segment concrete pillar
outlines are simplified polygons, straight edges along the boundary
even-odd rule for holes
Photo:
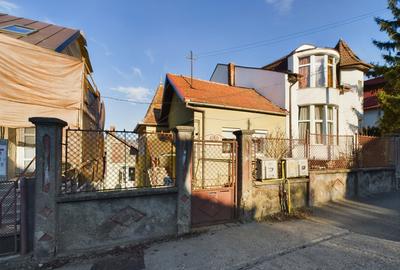
[[[182,235],[190,232],[191,224],[191,173],[193,138],[193,134],[194,128],[187,126],[177,126],[174,130],[176,146],[176,183],[178,190],[177,213],[177,231],[178,235]]]
[[[54,118],[34,117],[28,119],[36,126],[36,155],[35,210],[35,224],[33,246],[34,250],[34,254],[38,259],[53,256],[56,254],[57,241],[56,237],[57,233],[57,213],[56,196],[60,189],[61,177],[62,149],[62,129],[68,124],[60,119]]]
[[[252,220],[253,216],[253,207],[252,196],[253,188],[252,167],[252,163],[253,147],[252,136],[255,132],[252,130],[240,130],[234,132],[238,143],[237,164],[238,164],[237,173],[237,190],[238,200],[237,198],[238,206],[238,218],[243,221],[248,221]]]

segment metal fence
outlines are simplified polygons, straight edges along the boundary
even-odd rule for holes
[[[391,167],[395,165],[395,157],[396,153],[395,138],[393,137],[374,137],[361,135],[357,137],[357,159],[358,167],[362,167],[366,168],[371,167]]]
[[[307,140],[308,150],[307,157],[309,161],[309,169],[341,169],[356,167],[355,156],[356,145],[355,143],[354,136],[348,135],[328,135],[310,134]]]
[[[175,149],[173,141],[173,135],[170,133],[151,133],[139,134],[129,131],[99,130],[87,130],[67,129],[64,151],[63,166],[63,178],[61,186],[61,193],[89,192],[157,187],[171,186],[175,185]]]
[[[0,181],[0,254],[3,255],[17,253],[19,245],[18,245],[20,225],[19,224],[20,221],[19,214],[20,213],[18,195],[18,181]]]
[[[303,159],[308,159],[309,169],[316,170],[357,168],[380,167],[390,167],[394,166],[396,152],[395,141],[394,137],[381,137],[337,135],[331,136],[325,135],[309,134],[305,140],[277,138],[253,138],[253,174],[255,175],[256,168],[255,163],[257,158],[268,158],[280,160],[288,158]]]
[[[230,187],[235,183],[236,169],[236,153],[237,145],[235,140],[225,140],[223,141],[194,141],[193,145],[192,164],[192,190],[223,187]]]

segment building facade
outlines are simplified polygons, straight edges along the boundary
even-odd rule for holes
[[[302,45],[287,55],[261,68],[256,68],[218,64],[211,77],[211,81],[230,84],[237,86],[254,88],[262,95],[288,111],[289,115],[286,120],[287,137],[304,139],[308,134],[315,134],[316,140],[322,140],[314,143],[323,143],[325,135],[353,135],[357,133],[361,125],[363,113],[363,82],[365,73],[371,66],[360,60],[343,40],[340,40],[334,48],[322,48],[311,45]]]

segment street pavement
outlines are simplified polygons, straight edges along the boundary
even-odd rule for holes
[[[314,209],[312,214],[306,219],[294,219],[278,222],[266,222],[241,224],[235,223],[203,228],[204,232],[177,240],[155,243],[144,249],[139,258],[126,254],[119,256],[111,256],[92,261],[72,263],[56,269],[98,270],[103,269],[121,270],[130,269],[134,270],[145,269],[151,270],[170,269],[205,269],[209,270],[216,269],[252,270],[269,269],[400,269],[400,193],[387,193],[361,200],[347,200],[330,203],[320,208]]]

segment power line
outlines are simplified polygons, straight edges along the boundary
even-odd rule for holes
[[[356,16],[350,17],[346,19],[327,24],[320,26],[297,32],[289,34],[274,38],[245,44],[226,48],[219,49],[201,53],[197,54],[198,58],[202,58],[209,57],[235,52],[256,48],[278,43],[292,39],[296,38],[310,35],[335,28],[345,25],[357,22],[365,19],[376,13],[380,12],[387,9],[380,9],[366,13]]]
[[[156,102],[136,101],[134,100],[115,97],[109,96],[102,96],[103,98],[112,100],[117,101],[131,103],[133,104],[148,105],[152,104],[157,105],[167,104],[171,104],[174,102]],[[214,99],[226,97],[235,96],[244,94],[242,91],[241,93],[233,94],[221,95],[217,96],[217,95],[207,97],[207,99]],[[325,69],[314,72],[310,72],[309,75],[310,77],[313,76],[321,74],[325,74]],[[282,82],[279,82],[265,85],[265,87],[272,88],[279,85],[283,85],[284,84],[283,80]],[[245,86],[232,86],[238,88],[242,88],[245,90],[251,90],[255,91],[259,94],[262,95],[257,89],[244,87]],[[216,83],[218,82],[209,81],[212,83]],[[267,99],[269,98],[264,97]]]

